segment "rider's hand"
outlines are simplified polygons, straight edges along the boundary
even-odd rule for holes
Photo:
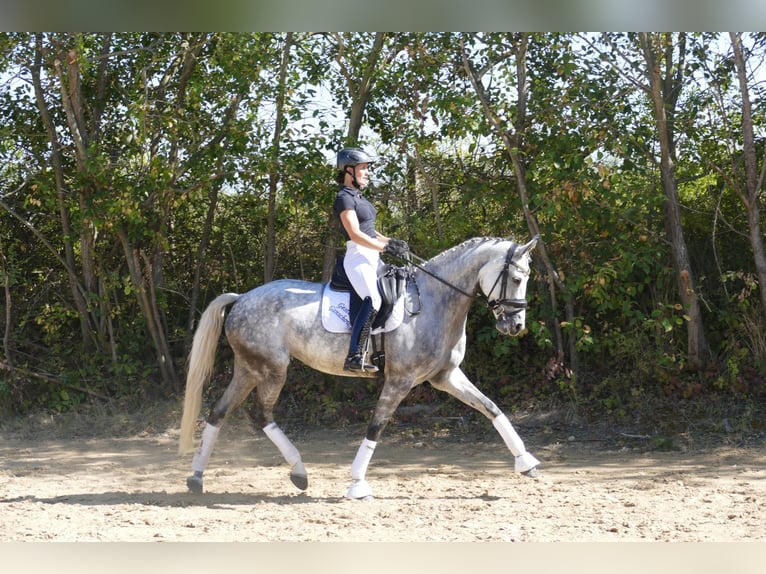
[[[400,258],[406,258],[409,252],[409,246],[406,241],[394,238],[390,238],[385,247],[384,252]]]

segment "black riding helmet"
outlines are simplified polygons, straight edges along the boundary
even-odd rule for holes
[[[343,149],[338,153],[336,165],[339,171],[338,178],[338,182],[342,183],[345,174],[348,168],[352,168],[351,173],[353,177],[353,182],[355,187],[360,188],[356,178],[356,171],[354,168],[359,164],[367,163],[372,164],[373,160],[363,149],[356,147],[348,147]]]
[[[349,147],[343,149],[338,153],[337,160],[337,168],[341,171],[345,171],[346,167],[353,167],[359,164],[364,163],[372,164],[373,162],[372,158],[362,149],[357,147]]]

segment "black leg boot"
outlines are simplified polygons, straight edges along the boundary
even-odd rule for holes
[[[379,367],[365,362],[365,357],[372,324],[377,313],[373,307],[371,299],[368,296],[363,302],[352,327],[351,340],[348,355],[344,364],[344,370],[351,371],[377,372]]]

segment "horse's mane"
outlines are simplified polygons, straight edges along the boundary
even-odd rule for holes
[[[476,248],[479,246],[489,242],[497,242],[508,241],[508,238],[490,237],[475,237],[464,241],[463,242],[436,255],[427,261],[427,263],[435,263],[442,258],[457,252]]]

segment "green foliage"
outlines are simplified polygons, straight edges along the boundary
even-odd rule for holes
[[[652,396],[685,400],[701,396],[758,397],[766,388],[766,328],[742,201],[741,108],[731,61],[709,34],[692,34],[674,130],[679,140],[676,163],[685,235],[703,303],[714,364],[704,373],[686,372],[686,320],[663,221],[665,205],[654,157],[657,144],[649,102],[640,88],[642,60],[633,35],[393,33],[383,35],[364,113],[363,143],[378,155],[372,188],[383,233],[407,239],[416,254],[426,257],[477,235],[528,237],[527,207],[539,226],[548,258],[566,290],[552,289],[539,250],[529,288],[526,336],[500,337],[487,310],[475,305],[468,318],[468,349],[463,370],[490,396],[508,406],[556,399],[622,416]],[[219,292],[248,290],[262,282],[267,249],[274,241],[275,276],[320,279],[331,230],[327,223],[334,190],[332,156],[346,138],[351,101],[359,94],[376,35],[364,33],[295,34],[284,83],[277,74],[287,35],[210,33],[0,34],[0,234],[2,326],[8,330],[0,355],[0,410],[71,409],[87,401],[127,397],[137,402],[180,392],[160,372],[162,339],[180,373],[188,350],[190,320]],[[315,422],[352,422],[367,417],[380,389],[375,384],[323,376],[296,364],[280,408]],[[500,127],[492,126],[465,72],[464,57],[476,67]],[[524,206],[504,137],[515,138],[529,201]],[[766,118],[762,99],[754,98],[754,123],[761,130]],[[285,96],[278,147],[274,106],[279,96]],[[425,385],[410,400],[445,400]],[[526,74],[527,100],[519,100],[518,74]],[[68,114],[62,93],[82,97]],[[763,43],[751,42],[753,58],[762,55]],[[558,357],[558,330],[565,340],[564,357]],[[266,234],[271,214],[277,237]],[[267,198],[277,176],[274,206]],[[629,59],[614,60],[612,45]]]

